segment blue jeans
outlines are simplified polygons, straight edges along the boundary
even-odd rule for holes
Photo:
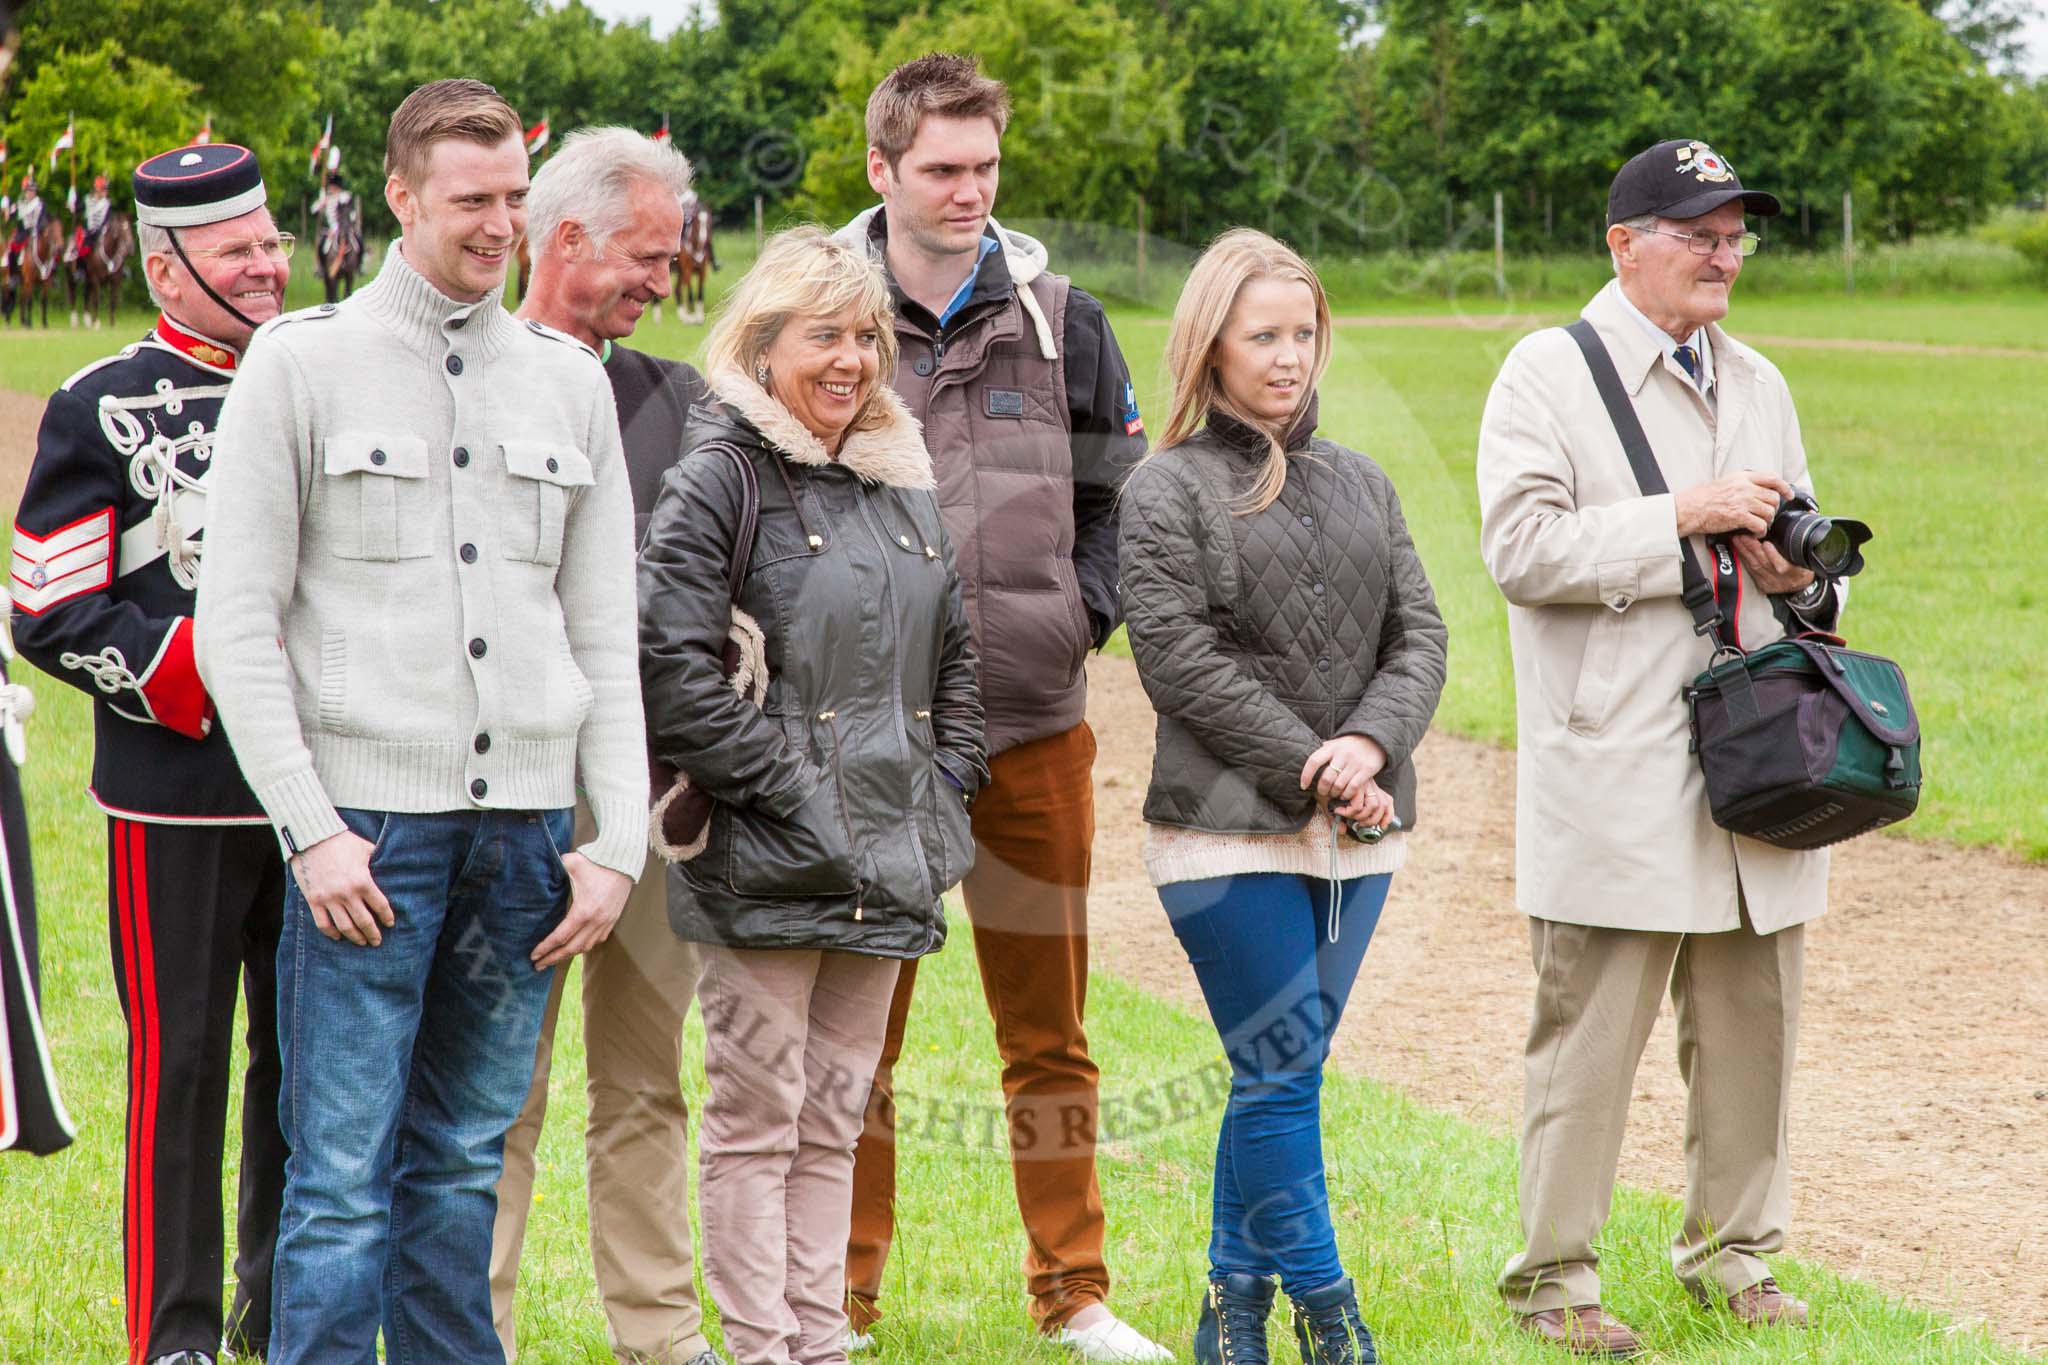
[[[1198,979],[1231,1066],[1230,1093],[1217,1144],[1210,1247],[1211,1277],[1235,1273],[1280,1277],[1285,1290],[1296,1295],[1331,1285],[1343,1277],[1329,1211],[1320,1126],[1320,1091],[1324,1062],[1389,889],[1390,873],[1341,882],[1337,942],[1327,937],[1330,881],[1293,875],[1257,874],[1167,884],[1157,890]]]
[[[535,971],[528,955],[567,912],[570,885],[560,854],[573,836],[570,811],[400,814],[344,809],[348,829],[376,843],[370,870],[396,915],[375,948],[322,936],[295,882],[288,889],[277,968],[282,1066],[281,1123],[291,1150],[274,1271],[272,1365],[374,1365],[380,1319],[390,1365],[501,1365],[503,1354],[492,1323],[488,1270],[503,1142],[529,1087],[552,971]]]

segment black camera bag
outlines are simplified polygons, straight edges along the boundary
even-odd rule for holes
[[[1907,818],[1917,808],[1921,787],[1919,725],[1903,673],[1889,658],[1847,649],[1838,637],[1809,632],[1745,653],[1731,643],[1714,591],[1681,537],[1682,600],[1694,618],[1696,632],[1714,640],[1715,658],[1683,693],[1691,712],[1692,747],[1704,773],[1712,816],[1719,827],[1781,848],[1813,850]],[[1669,491],[1610,356],[1591,324],[1581,319],[1566,328],[1585,358],[1644,495]]]

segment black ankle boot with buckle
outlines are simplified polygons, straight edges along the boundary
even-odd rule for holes
[[[1237,1272],[1210,1282],[1203,1302],[1193,1346],[1196,1365],[1270,1365],[1266,1341],[1266,1326],[1275,1295],[1275,1284],[1271,1279]]]
[[[1304,1365],[1378,1365],[1372,1334],[1362,1321],[1357,1302],[1354,1283],[1348,1277],[1328,1286],[1291,1298],[1294,1312],[1294,1326]]]

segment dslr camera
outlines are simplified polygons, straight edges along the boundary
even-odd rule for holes
[[[1796,488],[1792,497],[1781,502],[1764,537],[1788,562],[1806,568],[1827,579],[1850,578],[1861,571],[1865,563],[1860,547],[1871,540],[1874,534],[1867,524],[1857,520],[1833,517],[1823,514],[1811,492]]]

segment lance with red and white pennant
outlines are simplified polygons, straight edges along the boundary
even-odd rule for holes
[[[668,113],[664,111],[661,128],[650,136],[651,140],[658,144],[665,146],[670,145],[671,141],[670,121]]]
[[[317,175],[323,157],[332,144],[333,121],[331,113],[327,116],[322,134],[312,149],[309,159],[309,176]]]
[[[209,110],[206,114],[201,128],[188,145],[210,145],[214,137],[211,123],[211,114]]]
[[[54,144],[49,155],[49,165],[51,172],[55,170],[59,153],[65,151],[75,149],[75,118],[67,115],[67,125]]]
[[[539,155],[548,145],[550,138],[549,119],[545,116],[525,132],[525,144],[530,158]]]

